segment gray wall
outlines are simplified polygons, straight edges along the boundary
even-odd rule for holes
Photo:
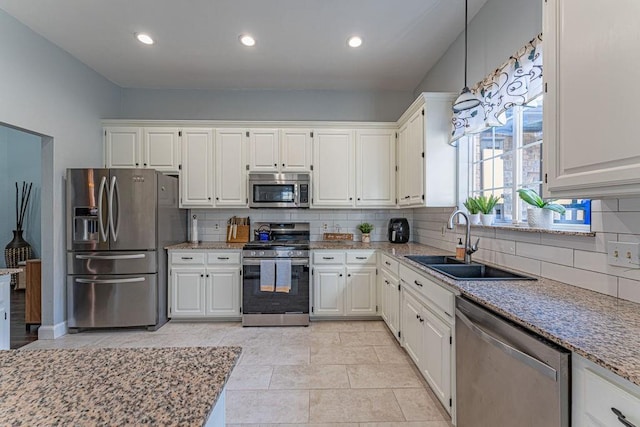
[[[494,70],[503,63],[514,53],[542,31],[542,0],[489,0],[468,25],[468,86],[472,86]],[[464,33],[462,33],[450,47],[436,64],[427,74],[415,90],[415,94],[426,91],[447,91],[460,92],[464,85]]]
[[[66,167],[100,166],[102,159],[101,117],[116,117],[120,103],[120,88],[105,79],[67,53],[38,35],[0,9],[0,56],[3,60],[0,69],[0,122],[37,133],[45,137],[43,141],[42,210],[45,214],[42,223],[43,295],[43,326],[41,336],[45,337],[54,332],[52,326],[57,325],[57,333],[66,319],[65,304],[65,270],[64,175]]]
[[[12,239],[16,223],[15,202],[15,183],[18,182],[20,192],[22,183],[24,181],[33,183],[29,205],[25,217],[23,226],[24,232],[23,236],[27,242],[31,244],[34,252],[34,258],[39,258],[41,253],[41,206],[40,202],[41,188],[41,138],[31,134],[16,130],[0,125],[0,249]],[[5,266],[4,256],[0,258],[0,267]]]
[[[122,98],[122,108],[119,118],[138,119],[180,119],[239,120],[315,120],[348,121],[396,121],[404,111],[415,99],[411,91],[333,91],[311,90],[162,90],[137,89],[123,89]]]

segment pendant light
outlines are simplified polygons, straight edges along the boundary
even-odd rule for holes
[[[465,41],[464,73],[464,87],[461,93],[455,101],[452,108],[453,108],[454,113],[458,113],[467,110],[475,108],[481,104],[480,100],[471,92],[467,85],[467,42],[468,0],[465,0],[465,27],[464,31]]]

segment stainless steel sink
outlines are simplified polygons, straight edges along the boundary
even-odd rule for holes
[[[437,264],[435,265],[426,265],[427,267],[443,274],[456,280],[471,280],[475,281],[492,280],[538,280],[535,278],[527,276],[501,269],[480,264]]]
[[[409,255],[404,257],[413,261],[428,267],[434,264],[461,264],[464,262],[451,256],[435,256],[413,255]]]

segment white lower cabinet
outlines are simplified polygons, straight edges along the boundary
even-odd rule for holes
[[[455,377],[453,343],[454,318],[448,314],[453,313],[454,294],[431,280],[401,264],[400,269],[401,284],[400,325],[401,343],[447,411],[451,414],[453,405],[452,386]]]
[[[622,378],[586,359],[573,352],[572,357],[572,425],[582,427],[625,426],[640,426],[640,387]]]
[[[169,317],[173,319],[186,318],[239,318],[241,313],[240,304],[240,292],[241,288],[240,277],[241,268],[239,251],[217,252],[200,251],[196,252],[176,251],[169,251]]]
[[[360,250],[346,251],[328,251],[321,250],[313,252],[312,258],[313,262],[312,275],[313,286],[312,311],[312,316],[358,316],[367,317],[376,316],[378,311],[376,277],[377,272],[375,251],[364,251]]]
[[[386,254],[382,253],[379,258],[380,302],[379,300],[381,316],[396,339],[400,340],[399,332],[400,330],[400,295],[401,291],[399,273],[399,262]]]

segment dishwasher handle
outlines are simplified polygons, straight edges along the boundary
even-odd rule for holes
[[[487,343],[492,345],[507,354],[531,367],[552,380],[557,381],[557,371],[553,368],[545,363],[513,347],[494,337],[479,327],[474,323],[458,308],[456,310],[456,316],[473,332],[481,339]]]

